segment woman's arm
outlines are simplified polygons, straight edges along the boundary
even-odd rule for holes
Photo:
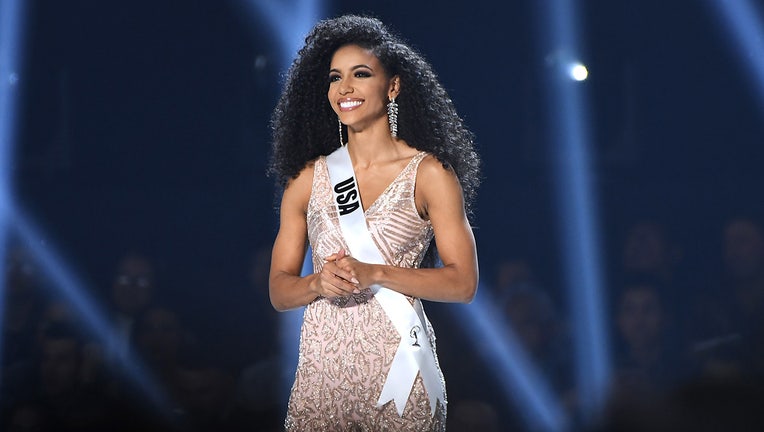
[[[428,156],[420,165],[416,183],[416,196],[417,206],[431,221],[438,250],[443,266],[439,268],[425,269],[402,268],[393,266],[362,263],[351,257],[342,258],[337,261],[340,267],[350,272],[359,281],[360,288],[366,288],[376,283],[406,295],[433,301],[469,303],[476,293],[478,278],[478,264],[474,237],[465,214],[462,190],[458,180],[452,170],[444,168],[434,157]]]
[[[320,295],[326,297],[346,296],[357,290],[357,286],[349,280],[354,279],[350,273],[338,268],[333,260],[343,258],[344,254],[333,255],[323,267],[321,273],[300,277],[307,245],[307,228],[306,213],[312,185],[313,169],[312,165],[303,170],[296,179],[289,182],[283,194],[280,209],[280,227],[273,246],[270,272],[269,289],[271,303],[276,310],[283,311],[307,305]]]

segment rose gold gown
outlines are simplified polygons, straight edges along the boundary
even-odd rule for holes
[[[433,417],[421,377],[417,377],[401,418],[392,401],[377,409],[376,404],[400,341],[400,336],[375,298],[366,291],[351,297],[331,300],[320,298],[307,305],[302,326],[298,365],[285,423],[286,430],[294,431],[445,431],[446,407],[444,401],[439,401]],[[430,222],[422,220],[415,207],[414,192],[417,169],[426,153],[422,152],[414,157],[382,194],[365,212],[371,235],[387,264],[402,267],[418,267],[434,234]],[[315,163],[312,190],[307,213],[308,234],[313,253],[312,258],[315,271],[320,272],[325,257],[347,247],[340,230],[325,159],[321,156]],[[428,326],[428,336],[435,349],[433,327]],[[438,369],[443,387],[445,383]]]

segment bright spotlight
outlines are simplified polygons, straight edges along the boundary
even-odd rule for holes
[[[574,63],[570,68],[570,76],[573,80],[578,81],[585,81],[588,77],[588,70],[586,66],[580,63]]]

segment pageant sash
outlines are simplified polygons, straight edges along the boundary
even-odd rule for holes
[[[404,295],[379,285],[373,285],[371,289],[375,297],[400,335],[401,339],[377,403],[378,408],[393,399],[398,413],[401,417],[419,371],[421,375],[429,399],[432,415],[434,415],[438,399],[445,403],[445,396],[433,350],[427,334],[428,322],[419,299],[412,305]],[[342,146],[326,158],[333,194],[339,215],[339,223],[345,240],[352,256],[360,261],[373,264],[385,264],[384,259],[369,233],[350,157],[346,147]]]

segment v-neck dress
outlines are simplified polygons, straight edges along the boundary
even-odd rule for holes
[[[421,376],[417,376],[402,417],[398,413],[392,400],[378,409],[376,405],[400,341],[399,335],[377,300],[367,290],[349,297],[331,300],[321,297],[306,306],[302,326],[297,371],[289,402],[285,426],[288,431],[445,431],[446,402],[439,402],[433,417]],[[410,268],[418,268],[433,237],[433,231],[429,220],[423,220],[417,212],[414,197],[417,169],[427,153],[421,152],[415,155],[389,186],[364,212],[371,236],[388,265]],[[308,235],[311,247],[314,270],[320,272],[326,256],[348,249],[341,232],[325,159],[321,157],[315,161],[312,189],[307,211]],[[432,327],[428,322],[427,333],[434,350],[435,339]],[[438,366],[441,384],[445,390],[445,382]]]

